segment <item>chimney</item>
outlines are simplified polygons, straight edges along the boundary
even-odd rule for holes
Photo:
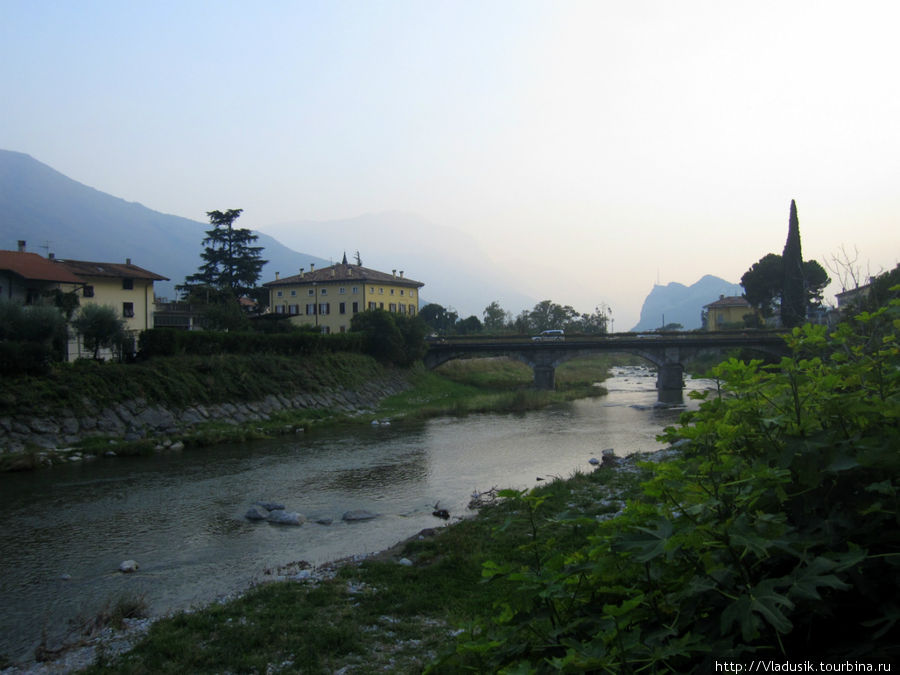
[[[48,255],[48,259],[53,260],[55,259],[55,253],[51,252],[49,252]]]
[[[280,276],[280,272],[276,271],[275,274],[275,279],[276,281],[279,280]]]
[[[303,278],[304,276],[304,269],[302,266],[300,269],[299,267],[300,277]]]
[[[400,278],[403,279],[404,273],[404,272],[402,269],[399,273]]]
[[[336,270],[334,266],[332,266],[331,271],[331,275],[332,277],[336,277]]]
[[[393,277],[396,278],[397,274],[397,270],[395,269],[393,269],[392,272]]]
[[[314,263],[310,263],[310,272],[313,273],[315,269],[315,265]]]
[[[26,240],[18,240],[18,252],[22,252],[22,253],[26,252]]]
[[[131,258],[126,258],[126,265],[131,265],[132,263]]]

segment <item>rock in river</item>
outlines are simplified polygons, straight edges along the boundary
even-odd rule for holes
[[[364,521],[373,519],[378,517],[378,515],[364,510],[354,510],[343,513],[342,520],[347,522]]]

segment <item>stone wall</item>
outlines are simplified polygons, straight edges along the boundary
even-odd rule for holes
[[[269,419],[274,413],[291,409],[329,409],[341,414],[358,415],[370,412],[381,399],[407,389],[410,385],[402,375],[395,375],[368,382],[354,389],[343,388],[324,392],[296,394],[290,397],[273,393],[258,401],[233,403],[200,404],[181,409],[176,409],[139,399],[125,401],[99,410],[93,414],[75,414],[71,411],[61,410],[56,414],[37,416],[0,417],[0,454],[23,453],[29,445],[51,450],[64,448],[92,436],[108,437],[130,441],[177,436],[207,422],[227,423],[236,425]]]

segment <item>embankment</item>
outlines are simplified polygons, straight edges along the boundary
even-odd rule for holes
[[[380,400],[409,387],[407,371],[386,369],[371,358],[356,354],[330,354],[297,358],[254,356],[202,357],[161,359],[141,364],[84,364],[60,367],[47,377],[4,380],[0,399],[0,457],[7,468],[28,468],[30,463],[13,460],[23,457],[37,458],[37,465],[64,458],[77,459],[99,451],[108,442],[149,446],[174,443],[209,430],[252,425],[263,435],[298,430],[312,421],[336,415],[358,416],[370,413]]]

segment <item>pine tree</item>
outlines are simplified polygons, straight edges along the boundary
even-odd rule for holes
[[[784,327],[792,327],[801,325],[806,319],[806,297],[804,279],[804,274],[799,227],[799,223],[795,201],[791,201],[788,235],[782,256],[784,280],[782,288],[781,316]]]
[[[200,257],[205,261],[196,274],[186,277],[184,286],[178,288],[189,291],[197,291],[199,286],[235,298],[245,295],[254,288],[267,261],[260,258],[262,247],[250,246],[259,238],[249,230],[233,227],[234,221],[242,214],[242,209],[231,209],[224,212],[218,211],[206,212],[214,229],[207,230],[203,243],[205,249]]]

